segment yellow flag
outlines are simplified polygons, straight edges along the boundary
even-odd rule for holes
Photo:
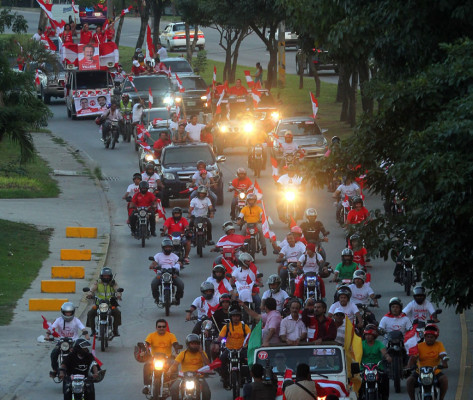
[[[360,363],[362,356],[362,341],[360,337],[356,334],[353,324],[346,315],[345,320],[345,338],[344,345],[346,357],[346,362],[348,371],[348,375],[354,391],[357,392],[361,386],[361,378],[358,376],[353,377],[351,374],[351,363],[355,362]]]

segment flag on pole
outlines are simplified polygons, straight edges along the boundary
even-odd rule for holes
[[[75,4],[75,2],[76,1],[72,0],[71,3],[73,10],[74,13],[77,14],[79,13],[79,11]]]
[[[120,16],[123,17],[125,16],[125,14],[129,13],[133,7],[131,6],[130,6],[126,9],[122,10]]]
[[[349,396],[351,394],[347,390],[344,384],[338,381],[331,380],[325,379],[316,379],[315,382],[317,394],[318,398],[325,398],[325,396],[334,395],[338,397],[342,397],[344,398]]]
[[[57,49],[55,45],[51,40],[48,35],[44,34],[41,37],[41,39],[47,49],[48,49],[55,52]]]
[[[272,168],[272,176],[275,182],[277,182],[279,178],[278,171],[278,163],[276,158],[270,157],[270,160]]]
[[[152,37],[151,33],[151,29],[148,23],[146,31],[146,58],[147,60],[151,60],[154,58],[155,54],[155,46],[154,46]]]
[[[261,100],[261,95],[259,91],[253,88],[251,92],[251,95],[253,100],[253,104],[255,109],[258,108],[258,105]]]
[[[36,0],[38,4],[43,10],[49,18],[54,20],[54,18],[52,12],[52,8],[53,4],[47,4],[42,0]]]
[[[176,72],[175,74],[175,78],[176,76],[177,83],[179,90],[180,94],[181,93],[185,92],[185,89],[182,83],[182,82],[178,76]]]
[[[55,337],[60,337],[60,335],[56,332],[54,328],[52,330],[51,328],[52,324],[48,322],[44,316],[42,314],[43,324],[43,328],[46,330],[51,332],[54,338]]]
[[[202,373],[209,372],[221,367],[222,365],[221,359],[217,358],[214,360],[209,364],[198,369],[197,372]]]
[[[415,324],[412,328],[412,329],[406,332],[404,339],[404,344],[406,351],[409,356],[417,355],[418,353],[418,343],[420,340],[419,336],[417,332],[417,324]]]
[[[151,110],[153,103],[153,96],[150,86],[149,88],[149,107]]]
[[[262,321],[261,319],[252,331],[248,342],[248,347],[247,356],[248,364],[250,368],[254,363],[254,358],[255,350],[261,347],[262,341]]]
[[[136,92],[138,92],[136,86],[134,85],[133,78],[131,75],[128,75],[127,77],[130,83],[135,91]]]
[[[216,105],[216,112],[214,113],[219,114],[221,113],[221,104],[223,100],[223,98],[225,94],[225,90],[223,90],[218,101]]]
[[[318,102],[313,93],[311,92],[310,91],[311,106],[312,104],[313,118],[315,119],[317,115],[318,109]]]
[[[216,84],[217,74],[216,66],[214,66],[213,70],[212,87],[212,91],[215,91]]]
[[[94,357],[95,360],[99,366],[100,368],[103,364],[96,356],[96,351],[95,353],[96,345],[96,335],[93,336],[93,341],[92,350],[91,352]]]
[[[253,88],[254,87],[254,83],[249,70],[244,70],[245,78],[246,78],[246,82],[249,88]]]
[[[161,202],[160,199],[157,199],[157,202],[156,213],[160,219],[166,219],[165,210],[163,207]]]

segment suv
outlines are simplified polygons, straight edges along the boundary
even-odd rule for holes
[[[129,80],[125,79],[122,84],[120,91],[120,94],[128,93],[133,105],[134,103],[139,101],[140,98],[145,99],[146,106],[148,107],[149,90],[151,90],[153,97],[153,108],[171,106],[174,102],[172,94],[172,88],[170,79],[165,75],[141,75],[133,77],[134,88]]]
[[[227,159],[222,156],[216,157],[210,145],[206,143],[191,143],[193,144],[175,145],[171,145],[164,148],[161,155],[161,159],[157,171],[164,186],[163,201],[163,206],[168,208],[170,199],[188,198],[188,193],[184,193],[192,181],[192,177],[197,170],[196,164],[200,160],[205,161],[207,165],[206,169],[211,172],[218,185],[214,191],[217,196],[217,204],[222,205],[224,201],[223,180],[223,173],[219,167],[218,163],[223,162]]]
[[[188,115],[197,114],[200,112],[207,113],[211,112],[210,103],[207,98],[207,84],[200,76],[191,75],[179,77],[185,90],[184,92],[180,93],[176,83],[174,90],[178,97],[176,97],[176,104],[178,98],[180,98]]]
[[[313,63],[317,71],[324,70],[334,70],[338,74],[339,69],[338,65],[329,54],[328,51],[320,49],[312,48],[310,52],[306,57],[306,61],[303,66],[303,73],[307,73],[312,76],[312,72],[310,68],[309,62]],[[299,60],[303,53],[302,49],[298,49],[295,57],[296,67],[296,73],[300,75],[300,69]]]
[[[37,68],[40,83],[41,84],[36,86],[38,97],[42,99],[46,104],[50,104],[51,97],[58,98],[64,98],[64,89],[66,76],[66,72],[60,62],[58,61],[55,66],[45,63],[42,69],[38,69],[36,63],[31,63],[27,64],[26,71],[30,71],[34,73]]]

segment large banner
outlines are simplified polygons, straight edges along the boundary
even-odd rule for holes
[[[99,90],[81,90],[73,91],[74,100],[77,116],[81,116],[100,115],[107,109],[107,104],[110,103],[111,97],[110,93],[108,89],[101,89]]]
[[[78,44],[78,54],[79,70],[99,70],[99,46],[92,44]]]
[[[91,48],[86,45],[80,45],[73,43],[64,43],[62,47],[62,60],[64,64],[72,64],[79,67],[82,70],[99,69],[106,70],[110,67],[116,66],[119,61],[119,52],[115,42],[107,42],[99,45],[98,48],[94,46],[94,52],[92,57],[94,68],[87,67],[81,68],[80,64],[81,60],[87,59],[91,61],[90,59]],[[88,54],[87,58],[85,57],[84,52],[85,50]],[[90,66],[93,64],[90,62]]]

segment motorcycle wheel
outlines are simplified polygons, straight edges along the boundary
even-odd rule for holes
[[[254,238],[250,238],[249,245],[249,252],[252,257],[255,258],[256,251],[257,247],[256,239],[253,237]]]
[[[295,284],[294,280],[291,280],[290,283],[289,287],[289,291],[291,296],[294,296],[295,290]]]
[[[114,149],[115,147],[115,145],[117,141],[118,133],[113,133],[113,136],[111,144],[111,149]]]
[[[231,376],[232,390],[233,400],[237,399],[240,395],[240,380],[239,375],[237,371],[232,371]]]
[[[401,370],[400,361],[399,357],[393,357],[391,366],[393,375],[393,379],[395,391],[396,393],[400,393],[401,389]]]
[[[366,395],[368,396],[365,396],[366,400],[378,400],[378,393],[376,392],[371,392]]]
[[[169,290],[165,290],[164,297],[165,315],[168,316],[169,316],[170,312],[171,300],[171,295]]]
[[[162,398],[161,393],[161,380],[159,374],[155,374],[153,378],[152,397],[153,400],[159,400]]]
[[[203,245],[204,245],[203,241],[204,239],[202,235],[198,235],[200,236],[197,236],[197,241],[196,245],[197,249],[197,253],[201,258],[203,255]]]
[[[110,145],[110,136],[107,136],[104,142],[104,145],[106,149],[108,149]]]
[[[413,273],[409,272],[404,276],[404,286],[405,292],[407,296],[410,296],[412,284],[412,274]]]
[[[125,128],[125,141],[129,143],[131,140],[132,126],[131,124],[127,124]]]
[[[204,350],[207,355],[208,359],[212,361],[211,348],[210,350],[211,345],[211,341],[207,340],[205,340],[204,346]]]
[[[145,247],[145,243],[147,234],[147,226],[143,224],[141,227],[141,245],[143,249]]]
[[[107,345],[106,343],[107,339],[106,326],[103,324],[101,324],[100,327],[100,333],[101,351],[104,352],[105,350]]]

